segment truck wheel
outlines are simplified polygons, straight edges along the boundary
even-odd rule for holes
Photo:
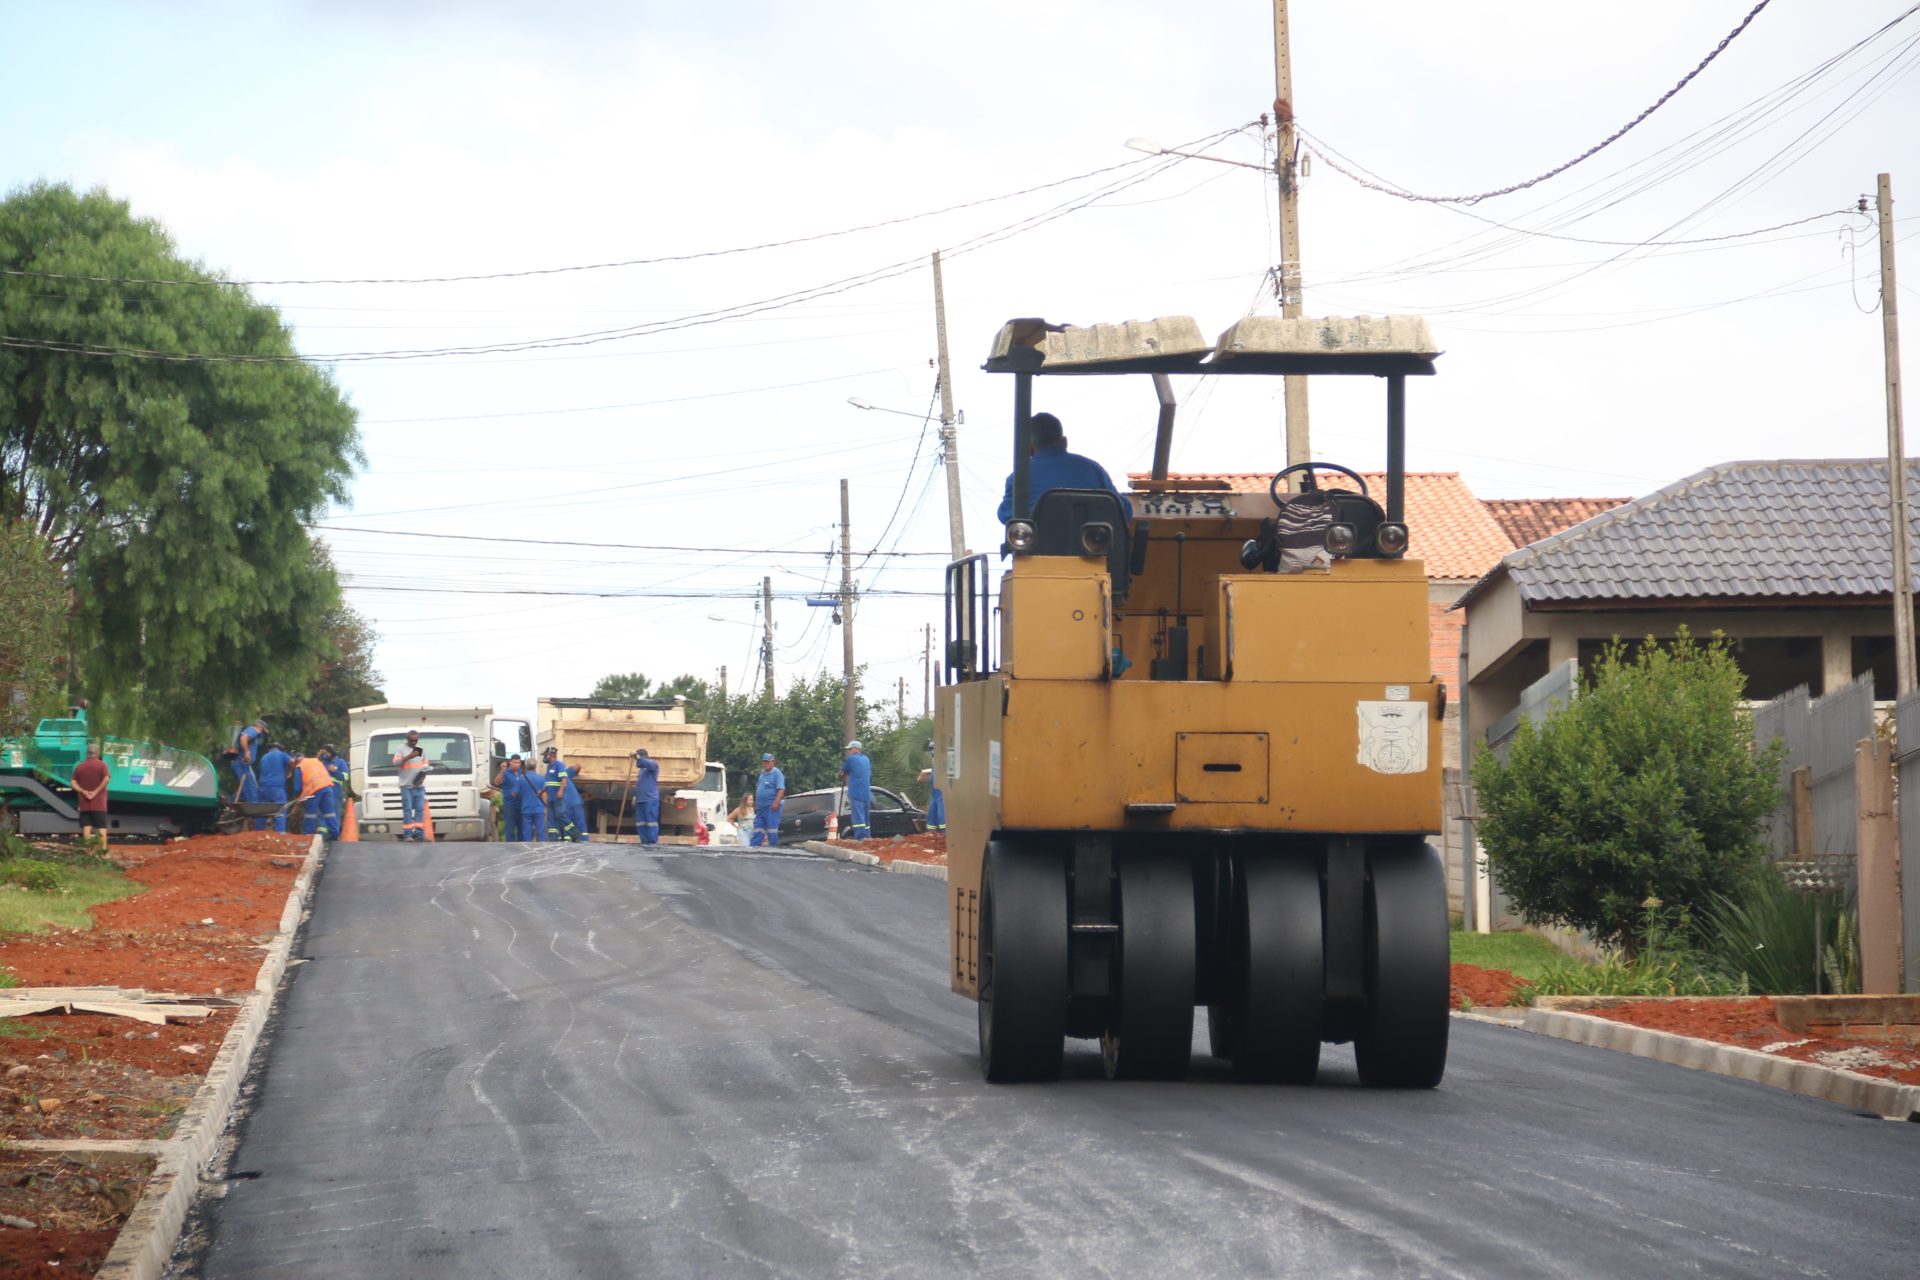
[[[1361,1084],[1380,1088],[1433,1088],[1440,1083],[1446,1064],[1449,1026],[1449,938],[1444,870],[1436,850],[1426,844],[1397,844],[1369,848],[1370,875],[1366,915],[1368,1008],[1362,1032],[1353,1041]]]
[[[986,1080],[997,1083],[1052,1080],[1060,1074],[1068,1007],[1068,922],[1065,868],[1058,858],[1000,840],[989,843],[984,870],[979,921],[978,1031],[980,1060]]]
[[[1180,1079],[1186,1074],[1191,1056],[1195,992],[1196,934],[1193,876],[1189,862],[1175,855],[1129,857],[1119,864],[1120,922],[1117,986],[1113,1023],[1101,1039],[1108,1077],[1116,1079]]]

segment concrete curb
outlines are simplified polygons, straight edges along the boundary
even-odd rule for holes
[[[948,881],[947,867],[903,860],[886,863],[878,855],[846,849],[822,841],[803,841],[793,846],[823,856],[864,866],[875,866],[889,872],[918,875]]]
[[[290,893],[276,935],[259,970],[253,995],[243,1005],[171,1137],[160,1141],[156,1169],[96,1275],[104,1280],[161,1280],[200,1183],[199,1174],[217,1149],[291,954],[293,941],[324,858],[324,840],[315,835],[305,865]]]
[[[1527,1031],[1750,1081],[1859,1110],[1872,1111],[1888,1119],[1920,1121],[1920,1088],[1837,1068],[1833,1068],[1674,1033],[1654,1030],[1583,1013],[1536,1008],[1529,1010],[1522,1026]]]

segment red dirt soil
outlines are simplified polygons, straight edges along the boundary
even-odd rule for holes
[[[1775,1018],[1773,1000],[1767,996],[1741,999],[1623,1001],[1620,1005],[1586,1006],[1572,1010],[1656,1030],[1672,1032],[1823,1065],[1842,1068],[1907,1084],[1920,1084],[1920,1047],[1827,1035],[1798,1035],[1783,1028]]]
[[[96,928],[11,936],[0,942],[0,965],[24,986],[108,985],[204,997],[250,993],[295,879],[305,865],[310,839],[267,832],[115,846],[107,852],[145,891],[93,909]],[[168,1134],[218,1050],[235,1014],[231,1007],[218,1007],[209,1018],[159,1027],[106,1014],[38,1015],[0,1022],[0,1139],[149,1138]],[[7,1151],[0,1155],[0,1210],[41,1224],[42,1230],[0,1228],[0,1279],[89,1275],[103,1262],[145,1175],[132,1165],[112,1172],[62,1157]]]
[[[1515,996],[1523,981],[1509,971],[1484,968],[1469,964],[1454,963],[1450,967],[1450,1001],[1453,1008],[1497,1008],[1510,1006],[1517,1003]]]
[[[944,833],[923,833],[901,838],[883,837],[859,842],[842,840],[828,842],[839,848],[869,853],[878,856],[884,864],[899,860],[945,866],[947,861],[946,837]]]

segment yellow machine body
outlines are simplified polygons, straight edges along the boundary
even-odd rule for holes
[[[1105,562],[1095,558],[1037,556],[1016,560],[1001,579],[1000,671],[988,678],[943,686],[937,697],[935,773],[947,801],[953,990],[975,996],[978,970],[977,917],[983,854],[999,832],[1421,834],[1439,830],[1443,691],[1429,670],[1426,579],[1415,560],[1337,560],[1324,570],[1290,574],[1206,573],[1202,548],[1240,545],[1231,521],[1215,520],[1206,534],[1175,544],[1171,532],[1201,533],[1196,521],[1155,522],[1144,574],[1134,576],[1128,611],[1115,614]],[[1177,576],[1192,634],[1202,636],[1193,680],[1154,680],[1140,657],[1117,678],[1112,672],[1116,636],[1123,655],[1150,655],[1163,601],[1171,611]]]

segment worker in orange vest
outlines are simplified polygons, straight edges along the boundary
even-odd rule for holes
[[[334,779],[323,761],[313,756],[296,755],[294,761],[295,771],[305,815],[303,833],[312,836],[318,829],[328,840],[337,840],[340,834],[338,814],[334,804]]]

